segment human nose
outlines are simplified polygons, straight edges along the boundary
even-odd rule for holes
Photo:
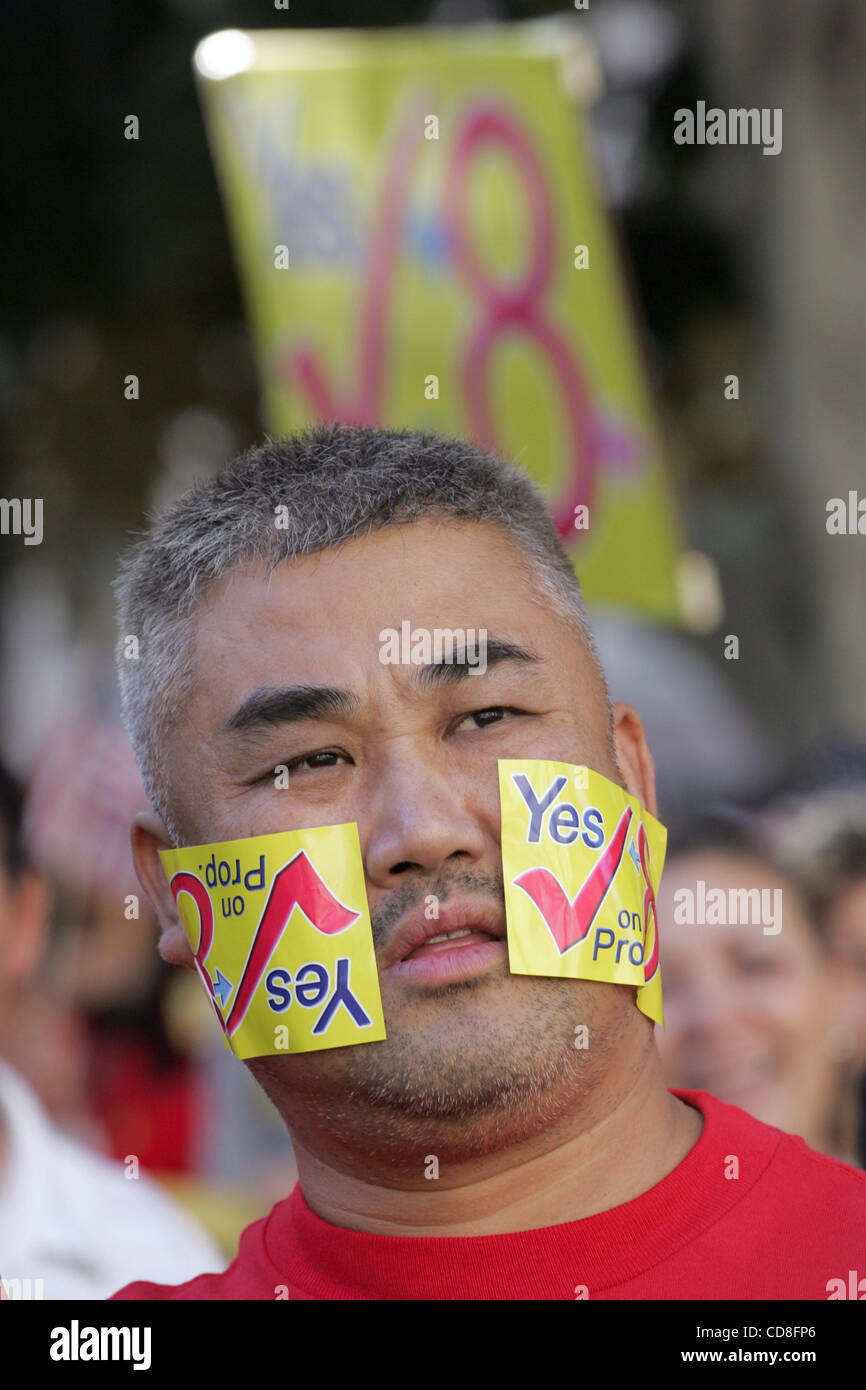
[[[483,808],[478,802],[479,788],[466,783],[425,755],[408,755],[405,749],[394,748],[377,776],[375,794],[368,802],[368,812],[360,828],[368,880],[380,887],[394,887],[395,879],[413,868],[434,874],[446,860],[463,857],[468,861],[481,860],[485,846]],[[499,795],[495,777],[491,784],[493,795]]]

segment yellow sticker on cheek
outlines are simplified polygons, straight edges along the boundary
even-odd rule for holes
[[[601,774],[583,766],[543,760],[500,760],[501,833],[510,973],[603,981],[637,987],[636,1003],[643,1013],[663,1026],[661,978],[656,897],[666,850],[667,830],[643,809],[639,801]]]
[[[160,855],[196,965],[223,1031],[226,1045],[240,1058],[312,1051],[381,1040],[386,1036],[357,826],[353,823],[251,837],[233,841],[162,851]]]

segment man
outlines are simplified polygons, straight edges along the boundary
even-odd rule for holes
[[[177,502],[132,551],[121,572],[119,668],[127,726],[156,812],[138,815],[132,833],[137,872],[161,919],[163,957],[191,967],[192,957],[158,852],[162,849],[353,821],[359,829],[387,1033],[385,1041],[246,1062],[290,1128],[300,1185],[244,1235],[229,1271],[173,1288],[134,1283],[118,1297],[195,1299],[826,1298],[827,1281],[865,1261],[866,1177],[701,1092],[667,1091],[649,1020],[635,1005],[635,989],[616,984],[510,975],[506,949],[497,760],[532,758],[586,764],[623,787],[656,815],[653,762],[636,712],[620,702],[611,709],[576,581],[539,496],[523,473],[461,442],[413,432],[321,426],[297,437],[265,443]],[[488,634],[484,673],[465,664],[397,665],[380,661],[381,633],[408,621],[417,629],[470,629]],[[470,931],[447,947],[432,982],[402,960],[421,934]],[[587,1025],[590,1047],[573,1046],[577,1022]],[[424,903],[436,896],[439,918],[425,923]],[[278,785],[277,767],[289,768],[289,786]]]
[[[182,1279],[203,1268],[222,1269],[226,1261],[207,1235],[150,1180],[92,1151],[55,1128],[23,1076],[0,1060],[0,1293],[4,1298],[105,1299],[121,1281],[147,1268],[154,1279]],[[12,1024],[21,992],[36,971],[44,943],[49,910],[47,882],[27,864],[21,839],[22,807],[19,787],[0,765],[0,1037]]]

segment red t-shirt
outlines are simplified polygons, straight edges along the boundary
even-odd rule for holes
[[[834,1278],[851,1287],[850,1270],[865,1280],[860,1294],[866,1299],[866,1173],[812,1151],[805,1143],[702,1091],[674,1090],[674,1094],[703,1113],[702,1136],[678,1166],[658,1184],[630,1202],[580,1220],[514,1233],[468,1237],[403,1237],[362,1233],[333,1225],[311,1212],[299,1187],[241,1234],[237,1257],[223,1274],[204,1274],[176,1287],[137,1281],[116,1293],[114,1299],[245,1300],[460,1300],[539,1299],[547,1300],[828,1299]]]

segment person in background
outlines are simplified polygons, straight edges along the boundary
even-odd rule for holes
[[[233,1066],[213,1025],[212,1011],[198,979],[170,967],[153,951],[157,922],[134,874],[128,823],[147,800],[127,734],[120,723],[91,705],[69,709],[43,733],[28,773],[22,836],[28,860],[50,880],[55,894],[51,939],[41,971],[39,992],[22,997],[6,1056],[29,1080],[56,1124],[106,1155],[121,1161],[130,1153],[231,1254],[245,1225],[271,1208],[274,1193],[295,1180],[290,1141],[278,1116],[246,1070]]]
[[[775,860],[795,872],[804,885],[813,916],[825,941],[832,973],[834,1046],[839,1058],[845,1095],[846,1145],[857,1154],[859,1165],[866,1169],[866,753],[854,746],[832,748],[777,791],[763,815]]]
[[[835,1005],[843,1041],[845,1067],[856,1096],[855,1142],[860,1165],[866,1169],[866,802],[864,798],[862,823],[838,826],[819,847],[809,880],[813,909],[825,935],[835,974]]]
[[[147,801],[125,733],[115,720],[91,708],[69,710],[44,732],[28,771],[21,840],[28,860],[53,886],[52,939],[43,960],[38,998],[22,1000],[25,1027],[19,1020],[7,1057],[28,1077],[55,1122],[113,1159],[135,1152],[149,1173],[180,1180],[194,1174],[199,1156],[195,1137],[206,1105],[195,1060],[167,1029],[168,993],[175,974],[154,954],[155,921],[146,904],[140,902],[130,853],[128,829],[129,815]],[[28,1027],[57,1036],[61,1018],[73,1036],[61,1061],[57,1047],[33,1049]],[[71,1058],[76,1058],[76,1077],[69,1076]],[[46,1009],[52,1022],[44,1029]]]
[[[226,1262],[215,1245],[152,1181],[138,1172],[138,1157],[131,1154],[123,1165],[107,1160],[52,1124],[30,1085],[16,1069],[0,1059],[0,1270],[3,1297],[104,1299],[146,1265],[154,1279],[183,1279],[206,1269],[221,1270]],[[21,838],[22,804],[20,789],[7,770],[0,765],[0,1053],[17,1023],[19,998],[37,971],[45,940],[50,908],[48,884],[26,861]],[[33,1046],[39,1046],[38,1034],[32,1032]]]
[[[833,987],[833,971],[826,944],[816,924],[804,883],[776,861],[763,835],[759,819],[724,810],[692,817],[683,832],[672,835],[659,893],[660,933],[666,1025],[657,1038],[669,1085],[708,1090],[771,1125],[802,1137],[812,1148],[852,1164],[851,1101],[843,1083],[837,1039],[837,1003]]]

